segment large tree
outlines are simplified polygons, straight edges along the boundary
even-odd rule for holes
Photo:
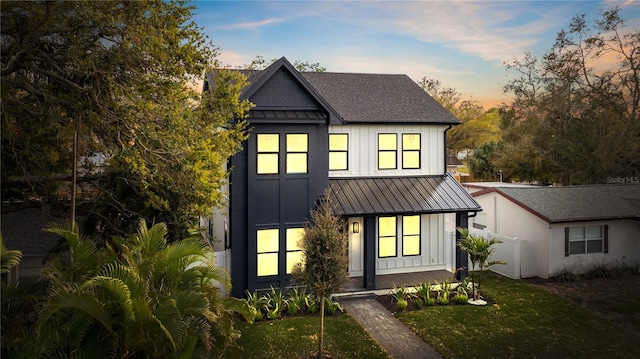
[[[507,64],[506,68],[517,76],[505,86],[505,91],[515,95],[513,103],[505,107],[502,126],[504,130],[504,149],[498,166],[514,179],[567,184],[606,183],[610,177],[634,177],[640,173],[640,30],[626,25],[619,8],[613,8],[602,12],[600,19],[589,23],[584,15],[574,17],[567,30],[560,31],[552,48],[540,59],[529,53]]]
[[[457,151],[468,149],[473,149],[484,143],[499,140],[500,136],[499,121],[499,112],[495,108],[485,111],[480,102],[471,98],[465,99],[464,96],[455,89],[450,87],[444,87],[440,81],[423,77],[417,84],[458,119],[463,123],[447,132],[447,148]]]
[[[72,213],[67,204],[77,191],[69,188],[74,176],[74,164],[79,163],[78,209],[87,221],[87,228],[100,230],[109,238],[109,232],[120,233],[134,227],[139,217],[166,222],[173,237],[182,237],[192,220],[223,200],[218,189],[228,173],[222,168],[228,157],[238,151],[245,136],[245,124],[241,121],[230,124],[231,118],[242,118],[249,107],[249,102],[239,103],[239,93],[246,80],[236,73],[222,72],[212,92],[201,95],[194,81],[202,78],[205,70],[216,65],[217,50],[203,32],[191,19],[193,7],[184,1],[26,1],[1,3],[2,19],[1,49],[2,61],[2,182],[3,198],[35,198],[65,205],[64,212]],[[78,151],[74,155],[74,137]]]

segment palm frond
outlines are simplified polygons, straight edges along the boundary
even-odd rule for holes
[[[0,262],[1,260],[0,269],[0,274],[4,274],[9,272],[12,268],[19,264],[22,257],[22,252],[19,250],[10,250],[5,246],[2,235],[0,233]]]

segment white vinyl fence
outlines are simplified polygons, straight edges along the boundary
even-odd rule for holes
[[[496,248],[488,260],[503,260],[507,265],[495,265],[490,267],[490,270],[513,279],[521,279],[521,265],[520,260],[521,242],[517,237],[513,238],[493,233],[487,230],[475,230],[473,229],[469,232],[474,235],[480,235],[484,238],[495,238],[502,242],[496,244],[491,248]],[[455,264],[455,239],[456,231],[447,232],[448,245],[450,256],[450,263]],[[475,271],[479,268],[473,268]],[[471,265],[470,260],[468,265]]]

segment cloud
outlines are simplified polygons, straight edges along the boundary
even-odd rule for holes
[[[238,23],[229,25],[225,25],[226,28],[235,29],[248,29],[255,30],[267,26],[287,21],[287,18],[270,18],[258,21]]]

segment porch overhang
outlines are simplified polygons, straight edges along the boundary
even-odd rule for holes
[[[329,178],[329,190],[335,201],[335,214],[343,216],[385,215],[414,213],[415,214],[476,212],[481,211],[481,207],[463,187],[449,174],[443,175],[398,177]]]

